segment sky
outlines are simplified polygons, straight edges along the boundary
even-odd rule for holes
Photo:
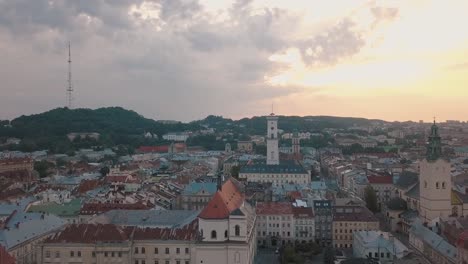
[[[67,0],[0,0],[0,119],[11,119],[24,114],[34,114],[66,105],[68,45],[70,40],[72,57],[73,108],[92,108],[119,106],[136,111],[148,118],[186,121],[200,119],[212,114],[236,119],[269,114],[272,110],[279,115],[325,115],[376,118],[392,121],[421,120],[468,120],[468,0],[439,1],[355,0],[351,1],[295,0]]]

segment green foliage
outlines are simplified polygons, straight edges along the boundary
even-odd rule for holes
[[[293,264],[301,264],[305,262],[304,258],[301,255],[297,254],[292,246],[286,246],[283,251],[282,260],[283,260],[282,263]]]
[[[266,155],[267,153],[267,149],[266,145],[255,145],[255,150],[254,148],[255,154],[262,155]]]
[[[105,166],[106,167],[102,167],[100,170],[101,175],[104,176],[104,177],[108,175],[110,171],[109,167]]]
[[[38,173],[40,178],[43,178],[49,176],[51,173],[51,168],[52,170],[55,166],[54,164],[45,160],[41,161],[38,161],[34,163],[34,171],[35,169]]]
[[[324,251],[324,264],[333,264],[334,262],[335,256],[335,252],[333,248],[331,247],[326,247]]]
[[[365,197],[366,207],[374,213],[379,211],[377,200],[376,192],[375,191],[371,185],[368,185],[365,189]]]
[[[187,142],[186,142],[188,146],[200,146],[207,150],[224,150],[226,142],[225,142],[221,140],[216,140],[216,136],[214,135],[200,135],[188,138]]]
[[[238,179],[240,170],[240,166],[232,166],[231,169],[231,176],[237,179]]]

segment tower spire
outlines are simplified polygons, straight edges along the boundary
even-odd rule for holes
[[[72,95],[73,91],[72,82],[71,61],[72,63],[71,56],[71,45],[69,41],[68,43],[68,82],[68,86],[66,90],[67,92],[67,106],[70,110],[72,107],[72,102],[73,98]]]
[[[434,118],[434,122],[431,128],[431,132],[428,139],[429,143],[428,142],[426,157],[428,161],[434,161],[441,157],[442,156],[441,139],[441,138],[438,131],[438,127],[435,122]]]

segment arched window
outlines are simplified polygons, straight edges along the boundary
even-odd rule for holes
[[[240,236],[240,227],[241,226],[237,225],[235,227],[235,236]]]
[[[211,237],[212,239],[216,239],[217,238],[217,234],[215,230],[214,229],[211,233]]]
[[[427,181],[424,181],[424,188],[427,188]]]
[[[446,187],[446,186],[445,182],[442,182],[442,189],[445,189]]]
[[[225,234],[224,235],[226,239],[228,236],[228,230],[225,230]]]
[[[141,253],[144,254],[145,254],[145,248],[143,246],[141,249]]]
[[[436,182],[436,189],[439,189],[439,182]]]

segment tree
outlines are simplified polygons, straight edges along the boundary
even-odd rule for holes
[[[237,179],[238,179],[240,170],[240,166],[236,165],[234,166],[232,166],[230,172],[232,177],[236,178]]]
[[[365,189],[365,197],[366,207],[374,213],[378,211],[377,196],[375,191],[371,185],[368,185]]]
[[[332,264],[334,263],[335,253],[333,248],[331,247],[326,247],[324,251],[324,264]]]
[[[110,171],[109,167],[105,166],[106,167],[102,167],[100,170],[100,172],[103,177],[107,176],[107,175]]]
[[[43,178],[49,176],[50,172],[50,169],[54,168],[54,164],[45,160],[41,161],[39,161],[34,163],[34,171],[35,169],[38,173],[40,178]]]

